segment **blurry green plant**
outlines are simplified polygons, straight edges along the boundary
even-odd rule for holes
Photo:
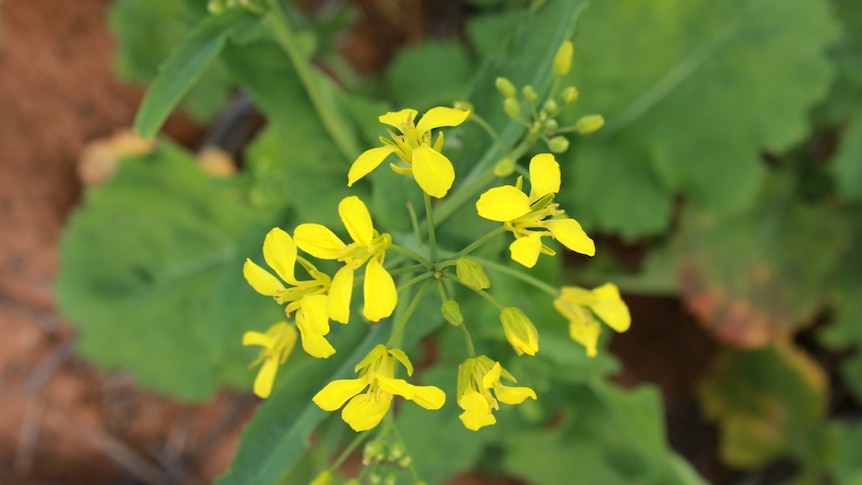
[[[756,469],[785,456],[799,463],[798,483],[859,483],[859,423],[830,420],[824,370],[790,341],[828,307],[833,321],[817,333],[822,346],[839,351],[862,346],[862,218],[862,4],[853,0],[619,1],[586,3],[551,0],[523,7],[505,2],[474,2],[478,11],[465,25],[466,43],[434,39],[398,52],[373,96],[362,97],[338,87],[311,63],[328,37],[289,6],[266,1],[212,1],[159,2],[119,0],[110,19],[121,40],[117,67],[131,78],[152,84],[134,126],[143,137],[153,136],[180,102],[203,119],[219,110],[233,84],[251,95],[269,120],[267,125],[245,152],[245,171],[230,180],[213,180],[197,170],[189,153],[162,140],[153,153],[125,161],[107,186],[92,190],[63,237],[60,307],[81,330],[81,352],[101,365],[129,369],[142,385],[189,400],[207,399],[221,385],[249,389],[254,376],[245,368],[258,350],[238,345],[245,331],[263,331],[285,315],[240,279],[242,261],[256,255],[269,228],[311,222],[342,228],[336,207],[350,195],[365,201],[376,228],[419,255],[439,245],[441,262],[496,227],[478,216],[473,204],[484,188],[509,183],[535,153],[553,151],[565,178],[555,200],[589,230],[649,244],[639,271],[630,272],[599,242],[598,255],[573,275],[545,257],[522,279],[507,278],[516,270],[500,237],[476,249],[475,259],[489,271],[493,299],[520,308],[536,326],[542,342],[536,357],[514,357],[499,326],[500,311],[466,288],[446,287],[458,307],[442,311],[439,297],[417,299],[399,345],[416,360],[420,340],[433,341],[437,357],[421,373],[421,382],[456,397],[455,374],[464,357],[461,333],[442,324],[466,321],[477,349],[490,354],[539,397],[498,413],[497,425],[474,432],[463,428],[453,399],[434,413],[406,405],[374,435],[362,435],[370,471],[409,484],[418,476],[433,484],[476,467],[542,484],[564,483],[577,473],[580,483],[703,483],[685,462],[667,448],[659,397],[653,389],[621,390],[605,380],[618,366],[601,339],[594,359],[568,337],[577,337],[537,285],[618,283],[625,293],[676,293],[717,338],[728,344],[701,387],[702,408],[722,429],[721,453],[728,466]],[[388,327],[354,322],[327,335],[337,352],[323,361],[295,351],[278,373],[270,398],[260,406],[222,483],[308,483],[353,448],[355,435],[312,403],[312,397],[330,380],[353,377],[352,367],[386,337]],[[344,174],[364,148],[379,146],[379,114],[407,105],[422,111],[466,98],[473,119],[446,132],[445,152],[458,176],[445,200],[426,206],[421,190],[390,170],[376,170],[349,189]],[[862,400],[862,355],[841,362],[842,381]],[[571,68],[554,61],[559,45],[574,38]],[[606,124],[590,137],[567,138],[570,133]],[[413,221],[433,215],[435,231]],[[412,218],[406,207],[431,207]],[[331,276],[339,265],[318,265]],[[506,335],[523,352],[524,341]],[[603,311],[585,303],[591,316]],[[321,438],[309,449],[312,432]]]

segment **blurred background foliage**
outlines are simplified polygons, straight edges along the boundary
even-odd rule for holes
[[[581,2],[462,1],[460,22],[395,50],[379,75],[361,76],[342,58],[338,39],[358,23],[359,11],[335,1],[312,8],[284,1],[305,58],[347,130],[348,142],[360,148],[376,145],[378,113],[407,106],[419,109],[466,99],[504,136],[514,137],[519,127],[505,116],[492,79],[503,74],[519,85],[546,86],[549,58],[563,39],[573,36],[576,57],[569,81],[577,85],[582,97],[560,117],[562,126],[592,112],[604,114],[608,124],[594,136],[576,139],[560,159],[563,169],[562,205],[600,240],[598,257],[585,263],[540,265],[534,273],[553,283],[595,284],[614,280],[628,295],[676,295],[723,347],[697,392],[703,414],[720,428],[720,459],[733,469],[760,470],[781,459],[795,464],[786,482],[862,484],[862,353],[862,45],[862,3],[855,0],[628,0]],[[103,366],[128,368],[142,385],[188,400],[205,400],[220,386],[250,387],[253,352],[238,346],[243,330],[264,328],[279,318],[279,310],[257,296],[239,276],[242,258],[257,255],[266,229],[313,221],[336,227],[336,201],[357,190],[391,231],[410,230],[402,205],[412,198],[389,173],[375,173],[370,183],[348,191],[343,178],[351,158],[333,142],[330,127],[320,119],[293,62],[266,25],[247,13],[229,26],[202,28],[209,15],[204,0],[116,0],[109,21],[120,43],[115,62],[120,76],[147,85],[178,44],[200,41],[182,60],[198,69],[184,80],[181,108],[205,124],[249,94],[267,123],[238,157],[243,164],[237,176],[216,178],[196,168],[194,154],[163,139],[151,152],[125,159],[111,180],[91,190],[65,232],[59,281],[60,307],[81,331],[80,352]],[[580,483],[704,483],[667,443],[660,395],[653,385],[624,390],[607,380],[620,366],[606,351],[593,361],[565,337],[564,325],[549,303],[512,282],[494,288],[540,323],[543,351],[534,359],[503,362],[541,395],[537,403],[504,413],[497,426],[479,434],[463,430],[451,405],[431,415],[406,406],[398,417],[417,465],[432,484],[473,468],[538,484],[562,484],[576,473]],[[299,483],[314,475],[349,437],[340,422],[329,420],[308,399],[329,376],[343,374],[355,360],[348,352],[328,362],[297,359],[279,379],[274,397],[262,404],[223,483],[279,483]],[[458,174],[494,159],[490,140],[474,125],[446,134]],[[436,332],[438,355],[422,379],[449,390],[458,356],[447,354],[447,333]],[[468,206],[444,232],[453,247],[483,228]],[[368,348],[376,337],[346,331],[338,348]],[[435,331],[442,321],[434,308],[412,342]],[[465,317],[497,321],[482,306],[463,305]],[[294,467],[306,451],[307,437],[321,421],[312,455]],[[489,333],[478,345],[503,350],[505,344]],[[633,263],[626,248],[638,248]]]

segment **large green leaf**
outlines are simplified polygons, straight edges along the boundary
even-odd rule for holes
[[[727,217],[717,217],[701,213],[684,218],[684,228],[679,238],[679,274],[682,294],[688,306],[708,328],[723,340],[749,348],[768,344],[807,323],[822,306],[827,293],[827,284],[849,247],[850,237],[847,221],[834,211],[819,207],[810,207],[795,201],[786,190],[751,211]]]
[[[827,408],[828,385],[823,370],[803,352],[786,343],[752,352],[728,350],[723,353],[702,385],[700,396],[705,414],[711,419],[718,421],[721,428],[721,454],[723,461],[734,467],[749,468],[761,466],[779,457],[790,456],[800,461],[803,467],[800,477],[804,483],[820,483],[812,480],[820,474],[828,457],[832,436],[822,424]]]
[[[240,345],[242,333],[251,325],[261,329],[283,317],[277,306],[262,300],[241,278],[241,266],[245,256],[258,254],[265,230],[259,216],[237,200],[237,195],[204,175],[189,154],[168,144],[161,144],[153,154],[122,161],[116,175],[108,184],[89,193],[82,208],[75,212],[64,234],[61,249],[62,269],[58,278],[58,303],[62,312],[77,326],[81,334],[80,352],[104,367],[128,369],[140,384],[188,400],[207,399],[217,387],[226,383],[247,386],[251,380],[245,366],[255,354]]]
[[[468,84],[473,75],[473,67],[463,46],[454,42],[442,42],[429,40],[417,46],[400,50],[391,62],[387,71],[387,87],[398,108],[409,106],[422,111],[438,105],[450,106],[455,100],[464,99],[467,94]]]
[[[118,44],[115,55],[115,67],[121,77],[143,84],[149,83],[157,77],[160,66],[200,19],[208,15],[205,0],[117,0],[111,7],[108,22]],[[195,119],[206,122],[226,103],[230,86],[224,70],[216,63],[209,67],[184,97],[182,104]]]
[[[833,72],[825,52],[837,33],[827,0],[796,1],[774,0],[732,0],[720,2],[705,0],[620,0],[613,2],[595,2],[585,14],[576,42],[573,78],[582,96],[566,118],[570,122],[584,113],[602,113],[608,124],[599,132],[584,138],[570,153],[567,174],[561,198],[573,213],[591,222],[593,226],[620,233],[629,238],[641,234],[662,232],[669,220],[670,197],[677,191],[692,197],[702,208],[722,214],[752,205],[765,173],[760,157],[762,150],[782,151],[800,141],[807,133],[807,111],[826,94]]]
[[[849,201],[857,201],[862,200],[862,111],[857,111],[850,120],[845,132],[841,135],[839,149],[831,163],[831,167],[835,180],[838,192]]]
[[[154,136],[172,111],[218,56],[230,36],[239,29],[248,26],[254,17],[245,9],[237,8],[228,10],[222,14],[205,17],[188,35],[160,68],[160,72],[148,90],[135,119],[134,126],[139,135],[146,138]]]
[[[571,482],[572,477],[577,477],[577,483],[587,485],[608,485],[637,483],[661,485],[682,484],[700,485],[705,483],[689,466],[669,449],[661,426],[662,414],[659,395],[654,388],[643,387],[633,391],[621,390],[599,381],[569,389],[566,413],[567,423],[552,430],[516,431],[504,437],[506,446],[505,463],[507,472],[537,485],[553,485]]]

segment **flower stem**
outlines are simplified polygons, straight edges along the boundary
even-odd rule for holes
[[[334,471],[339,469],[344,462],[360,443],[367,439],[370,430],[368,430],[358,434],[351,442],[341,453],[338,457],[329,468],[330,470]]]
[[[505,226],[501,225],[487,233],[460,251],[451,258],[456,260],[471,253],[498,235],[506,231]]]
[[[304,88],[309,98],[326,130],[346,160],[353,160],[361,151],[356,141],[352,135],[352,130],[344,123],[344,119],[338,114],[326,100],[327,96],[323,92],[324,83],[317,79],[308,61],[300,52],[295,38],[286,15],[278,0],[270,0],[270,9],[266,16],[266,21],[273,29],[277,42],[289,57]]]
[[[559,289],[542,281],[537,278],[511,267],[487,259],[475,257],[474,259],[480,264],[491,269],[491,270],[506,274],[521,280],[543,291],[553,297],[558,296],[560,292]]]
[[[402,334],[407,322],[412,314],[418,306],[427,289],[430,282],[429,278],[432,274],[420,275],[426,279],[426,281],[419,289],[404,312],[400,315],[398,320],[393,328],[392,333],[386,344],[387,347],[390,348],[399,346]],[[404,285],[412,284],[413,279]]]
[[[428,194],[423,192],[425,204],[426,220],[428,227],[428,231],[431,261],[436,262],[437,258],[437,249],[435,229],[431,198]]]
[[[403,247],[395,244],[391,244],[387,249],[394,251],[409,257],[421,264],[426,268],[430,270],[434,268],[433,264],[424,257],[413,251]]]
[[[462,283],[455,277],[447,273],[444,277],[451,279],[457,282],[463,286],[471,290],[492,304],[499,309],[501,310],[505,307],[499,302],[489,293],[483,290],[466,285]]]

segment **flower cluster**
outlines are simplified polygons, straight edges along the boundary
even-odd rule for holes
[[[554,199],[561,189],[561,168],[553,153],[565,151],[569,142],[556,134],[574,131],[584,134],[602,127],[603,119],[597,115],[584,116],[571,128],[559,128],[555,118],[560,106],[575,102],[578,92],[572,85],[557,93],[557,82],[540,110],[534,108],[538,95],[530,85],[521,90],[536,119],[523,121],[528,127],[521,142],[505,154],[495,167],[475,167],[493,177],[473,176],[456,186],[456,167],[444,153],[444,135],[438,129],[456,127],[471,119],[488,127],[471,109],[436,107],[419,116],[418,110],[405,109],[380,115],[379,121],[390,127],[380,146],[362,152],[349,168],[347,185],[352,187],[392,155],[398,158],[389,168],[417,184],[425,200],[424,231],[412,206],[407,207],[415,228],[405,242],[375,227],[367,206],[358,196],[345,196],[336,207],[344,229],[339,233],[321,224],[301,223],[290,233],[275,227],[264,237],[263,258],[269,271],[248,258],[243,267],[244,278],[260,294],[272,297],[290,321],[276,323],[265,332],[249,331],[243,337],[243,345],[261,346],[260,356],[251,365],[262,365],[254,384],[254,393],[265,399],[271,394],[278,367],[287,360],[298,338],[304,351],[313,357],[326,359],[338,351],[329,340],[330,320],[343,324],[351,323],[354,286],[362,285],[362,318],[391,329],[387,342],[377,343],[354,367],[357,378],[334,380],[324,385],[311,400],[324,411],[341,410],[342,419],[356,432],[374,429],[388,416],[396,395],[429,410],[438,410],[446,404],[446,394],[440,387],[414,384],[398,375],[414,376],[413,364],[402,348],[405,328],[428,289],[436,286],[441,300],[439,318],[461,329],[468,354],[456,373],[456,400],[464,427],[474,431],[496,423],[500,403],[516,405],[538,396],[530,387],[516,385],[516,378],[496,359],[477,353],[468,326],[457,300],[473,292],[500,310],[500,332],[518,356],[535,356],[539,351],[540,332],[525,312],[517,306],[500,303],[489,291],[492,283],[484,268],[521,279],[554,297],[553,306],[569,321],[569,336],[585,347],[587,356],[596,356],[602,323],[621,333],[630,326],[630,314],[615,285],[608,283],[592,290],[574,287],[556,288],[523,272],[537,264],[540,254],[555,256],[555,242],[576,253],[593,256],[597,247],[575,218],[570,217]],[[493,223],[489,232],[461,249],[445,247],[437,242],[435,213],[454,213],[453,201],[473,200],[478,216]],[[403,450],[403,443],[385,444],[392,424],[389,420],[378,438],[368,444],[370,456],[406,467],[410,460]],[[510,258],[524,268],[470,256],[475,250],[508,231],[514,237],[508,248]],[[530,192],[525,191],[523,174],[513,182],[488,188],[488,180],[509,175],[537,140],[545,140],[551,152],[532,155],[526,171]],[[507,113],[514,118],[520,116],[522,102],[510,81],[500,78],[497,82]],[[568,72],[572,53],[570,42],[562,45],[553,64],[553,73],[560,78]],[[338,264],[334,273],[321,272],[311,258]],[[318,476],[321,484],[333,479],[328,470]],[[434,202],[458,191],[461,196]],[[297,264],[304,274],[297,276]]]

